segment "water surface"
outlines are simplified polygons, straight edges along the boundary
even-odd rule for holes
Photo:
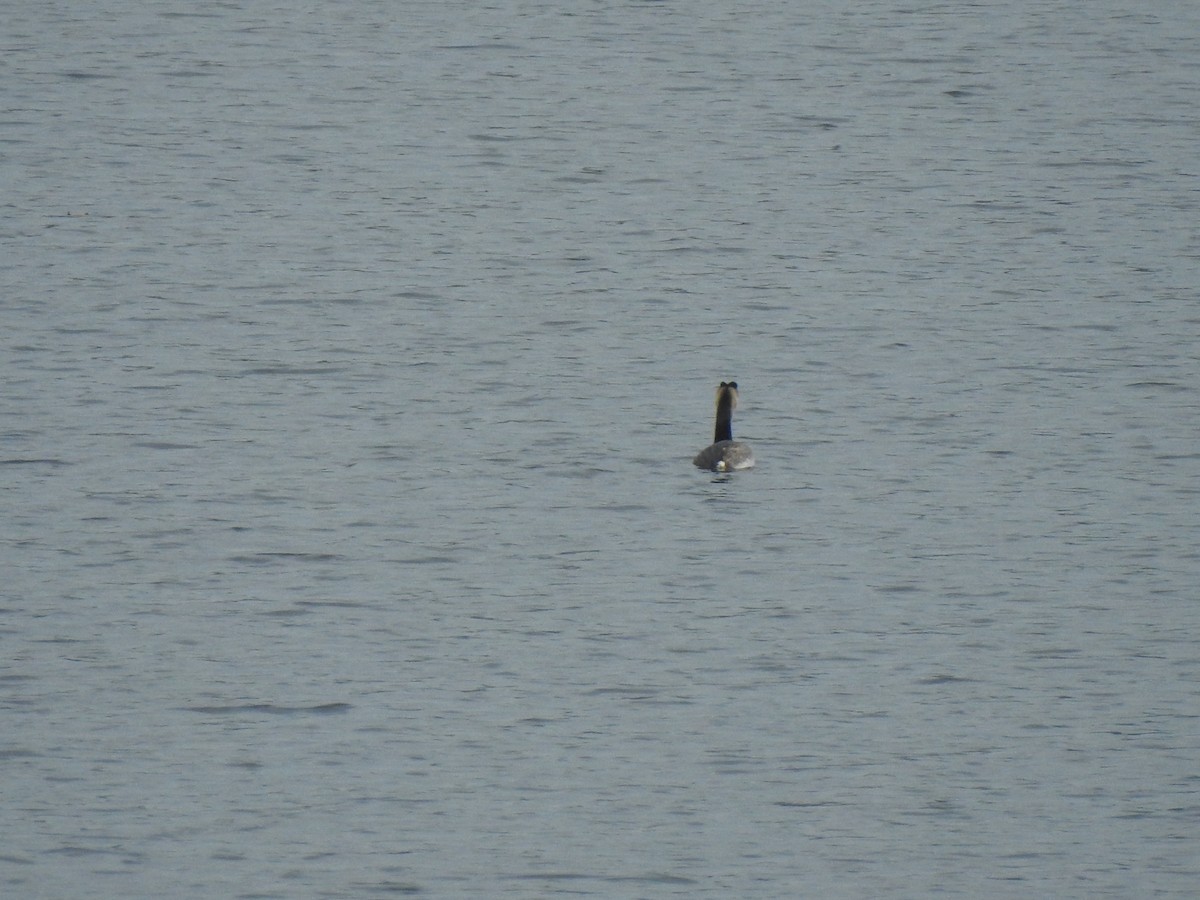
[[[42,5],[11,13],[2,63],[2,335],[0,674],[0,883],[11,896],[379,897],[1190,896],[1198,879],[1200,656],[1196,648],[1198,475],[1197,13],[1192,5],[1026,2],[1002,10],[867,3],[388,4],[361,1],[330,6]],[[734,433],[755,446],[757,469],[717,478],[688,462],[711,436],[712,389],[732,377],[743,387]]]

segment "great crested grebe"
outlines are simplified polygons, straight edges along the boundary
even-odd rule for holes
[[[695,466],[717,472],[725,472],[753,467],[755,463],[754,455],[749,445],[732,439],[732,413],[737,404],[738,396],[738,387],[736,382],[722,382],[716,391],[716,417],[714,443],[709,446],[696,455],[693,461]]]

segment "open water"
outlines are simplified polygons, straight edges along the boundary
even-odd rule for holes
[[[1192,897],[1200,880],[1200,416],[1200,6],[1187,2],[572,2],[114,3],[5,3],[0,82],[0,893],[15,898],[557,897]],[[734,433],[754,446],[759,467],[727,478],[694,470],[689,459],[711,439],[712,390],[731,377],[743,387]]]

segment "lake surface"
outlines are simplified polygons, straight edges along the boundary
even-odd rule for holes
[[[1200,447],[1200,6],[1032,1],[998,7],[884,2],[352,3],[331,4],[36,4],[8,10],[0,77],[0,411],[0,891],[11,897],[1014,897],[1192,897],[1200,877]],[[696,471],[689,460],[711,439],[714,387],[731,378],[742,386],[734,434],[754,445],[758,468],[726,477]]]

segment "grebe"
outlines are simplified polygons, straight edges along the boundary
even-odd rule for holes
[[[714,443],[697,454],[693,461],[695,466],[717,472],[725,472],[753,467],[755,463],[753,452],[748,444],[733,440],[731,427],[732,413],[737,404],[738,396],[738,387],[736,382],[722,382],[717,390],[716,397],[716,418]]]

